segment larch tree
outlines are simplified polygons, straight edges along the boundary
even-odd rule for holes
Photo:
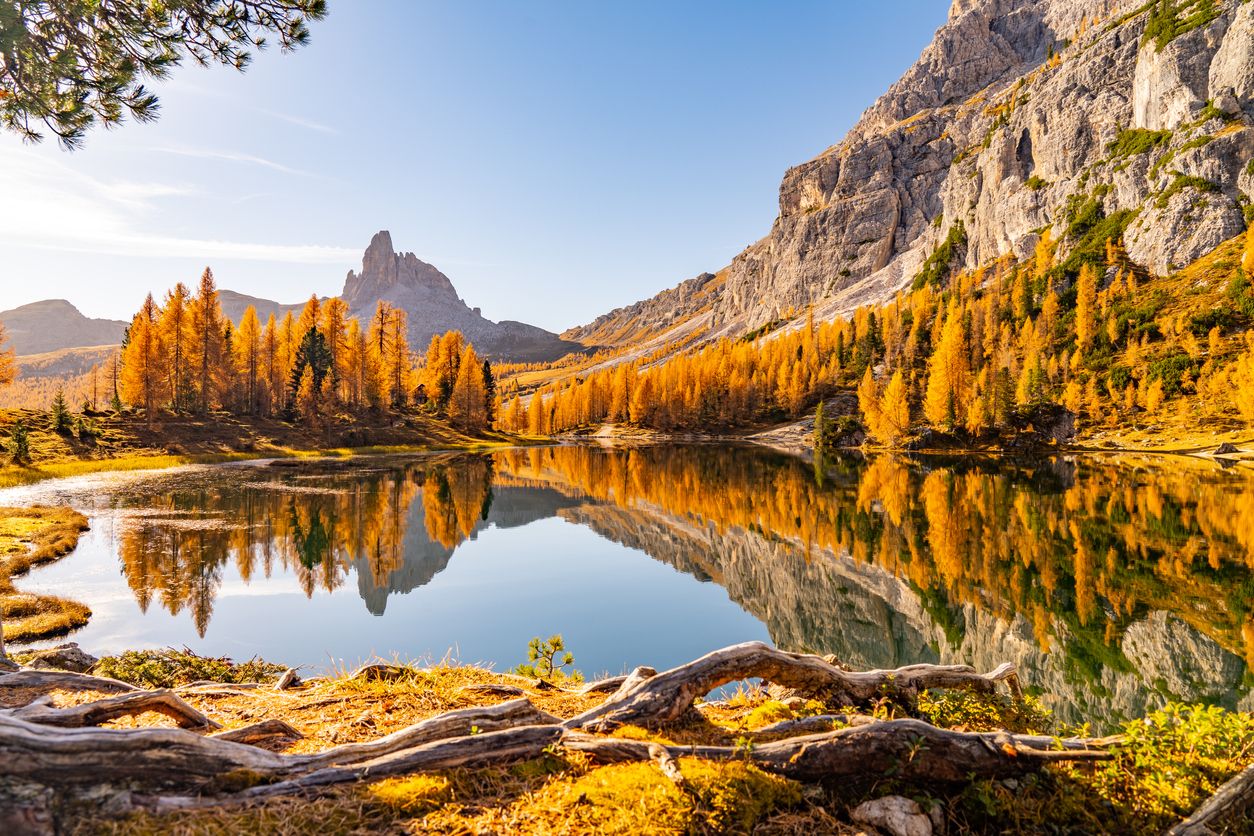
[[[326,338],[327,346],[331,356],[331,372],[335,383],[336,399],[340,399],[341,395],[340,390],[349,376],[347,367],[348,353],[348,319],[349,312],[347,303],[338,296],[326,301],[322,306],[320,328]]]
[[[218,397],[224,362],[224,342],[225,326],[216,285],[211,268],[206,267],[202,275],[196,295],[191,304],[192,364],[196,380],[196,411],[205,416],[213,407]]]
[[[448,406],[448,413],[450,420],[463,429],[469,431],[480,431],[488,424],[487,405],[487,392],[484,382],[483,366],[472,346],[467,345],[460,359],[458,376],[454,384]]]
[[[1077,342],[1081,351],[1087,353],[1091,347],[1099,328],[1097,297],[1097,272],[1090,264],[1084,264],[1081,268],[1077,281],[1076,290],[1075,326]]]
[[[140,310],[133,319],[128,332],[128,339],[123,353],[122,396],[130,403],[144,409],[149,428],[154,426],[158,407],[168,395],[166,367],[166,355],[160,327],[160,311],[150,293]]]
[[[909,433],[910,423],[909,391],[904,376],[899,368],[890,379],[884,390],[879,409],[883,428],[889,444],[897,444]]]
[[[259,410],[266,415],[274,414],[279,389],[276,385],[276,380],[281,382],[283,376],[280,367],[280,350],[278,329],[275,316],[272,312],[268,317],[261,339],[261,365],[259,385]]]
[[[972,384],[969,357],[959,309],[956,304],[950,306],[940,337],[928,364],[928,377],[923,411],[929,422],[935,426],[954,427],[966,416],[970,401]]]
[[[244,313],[234,339],[234,357],[238,378],[242,388],[239,399],[244,411],[251,415],[259,413],[260,404],[260,385],[262,366],[262,351],[261,332],[256,310],[254,306],[249,306]]]
[[[188,360],[191,329],[190,303],[191,291],[180,281],[167,295],[163,306],[160,326],[168,360],[169,387],[172,408],[177,412],[189,408],[188,390],[190,386]]]
[[[1241,265],[1247,277],[1254,277],[1254,225],[1251,225],[1247,230],[1245,237],[1245,243]]]

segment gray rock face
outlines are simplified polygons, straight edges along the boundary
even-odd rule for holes
[[[780,187],[779,214],[768,235],[739,254],[721,274],[726,279],[708,295],[692,298],[674,291],[628,308],[642,322],[653,324],[710,310],[713,335],[743,332],[816,304],[816,315],[831,316],[888,297],[907,284],[953,226],[961,222],[968,238],[964,262],[970,268],[1008,253],[1029,254],[1042,228],[1052,227],[1055,238],[1065,238],[1069,197],[1097,194],[1107,215],[1123,210],[1137,213],[1124,239],[1131,258],[1162,275],[1195,259],[1245,228],[1241,205],[1254,185],[1244,170],[1254,154],[1254,6],[1234,0],[1216,0],[1217,18],[1162,45],[1144,37],[1149,12],[1135,0],[955,0],[949,17],[919,59],[862,117],[841,143],[787,172]],[[1111,149],[1121,130],[1167,131],[1150,150],[1119,156]]]
[[[374,236],[364,254],[361,272],[349,271],[342,296],[349,306],[351,314],[368,323],[379,301],[386,301],[407,311],[411,347],[420,351],[426,348],[432,335],[459,329],[483,353],[495,358],[529,362],[554,360],[583,346],[564,341],[555,334],[524,323],[512,321],[493,322],[482,316],[479,309],[469,307],[458,295],[451,281],[436,267],[420,260],[412,253],[395,253],[389,231],[381,231]]]

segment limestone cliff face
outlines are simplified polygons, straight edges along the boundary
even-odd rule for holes
[[[581,347],[542,329],[516,321],[494,322],[485,318],[478,308],[471,308],[459,296],[451,281],[436,267],[420,260],[412,253],[395,253],[389,231],[380,231],[372,239],[364,254],[361,272],[349,271],[342,296],[349,306],[351,314],[368,323],[379,301],[386,301],[407,311],[411,345],[417,350],[425,349],[432,335],[458,329],[481,351],[492,357],[518,361],[550,361]]]
[[[1161,275],[1198,257],[1244,229],[1243,206],[1254,188],[1254,4],[1216,0],[1214,19],[1168,40],[1145,36],[1151,10],[1139,0],[955,0],[948,19],[915,64],[870,108],[840,143],[786,173],[780,188],[779,214],[769,234],[734,258],[713,301],[702,297],[714,334],[742,332],[814,303],[825,316],[886,298],[908,283],[950,230],[961,222],[968,242],[960,257],[971,267],[1008,253],[1028,254],[1043,227],[1064,238],[1068,200],[1076,195],[1097,196],[1108,215],[1125,209],[1136,213],[1124,237],[1131,258]],[[679,308],[673,294],[635,305],[634,316],[645,327],[700,310]],[[1148,151],[1120,155],[1111,147],[1125,130],[1161,131]],[[568,336],[588,340],[595,328],[568,331]]]

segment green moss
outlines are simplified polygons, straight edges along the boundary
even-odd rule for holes
[[[951,275],[955,263],[968,242],[963,221],[959,220],[951,226],[945,239],[927,259],[913,281],[913,286],[916,290],[928,285],[941,286]]]
[[[1218,192],[1218,185],[1207,179],[1190,175],[1178,174],[1169,186],[1159,194],[1155,205],[1160,209],[1165,208],[1172,197],[1184,189],[1189,188],[1205,193]]]
[[[1170,130],[1154,131],[1143,129],[1125,129],[1120,131],[1115,140],[1107,146],[1107,153],[1112,161],[1143,154],[1160,147],[1170,141],[1172,134]]]
[[[1033,175],[1024,182],[1025,187],[1034,191],[1038,191],[1050,185],[1049,182],[1036,175]]]
[[[1075,277],[1085,263],[1101,268],[1105,263],[1105,246],[1107,240],[1119,241],[1136,215],[1136,210],[1121,210],[1107,216],[1101,199],[1109,190],[1109,186],[1098,186],[1092,195],[1079,194],[1070,196],[1065,212],[1067,227],[1065,235],[1069,245],[1068,256],[1056,270],[1061,275]]]
[[[1151,10],[1144,34],[1143,43],[1155,43],[1157,51],[1161,51],[1166,45],[1176,38],[1189,32],[1210,24],[1222,14],[1222,9],[1212,0],[1159,0]]]

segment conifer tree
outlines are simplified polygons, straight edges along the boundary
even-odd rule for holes
[[[969,405],[972,384],[968,353],[963,332],[960,313],[954,303],[947,314],[939,341],[929,361],[928,368],[929,372],[924,403],[924,414],[932,425],[952,428],[958,424],[960,417],[965,418]]]
[[[1095,270],[1090,264],[1085,264],[1081,267],[1076,287],[1077,294],[1075,320],[1077,342],[1081,351],[1086,352],[1090,349],[1098,329],[1097,308],[1097,275]]]
[[[235,363],[242,390],[239,394],[239,401],[246,414],[257,414],[260,410],[260,385],[262,366],[262,355],[261,332],[255,306],[249,306],[244,313],[233,341]]]
[[[481,431],[487,424],[487,393],[484,383],[484,373],[483,366],[472,346],[467,345],[460,359],[459,372],[452,391],[448,406],[449,418],[457,425],[467,431]]]
[[[163,306],[160,327],[168,361],[169,389],[172,409],[177,412],[189,408],[188,390],[190,385],[188,364],[191,321],[189,306],[191,297],[190,290],[180,281],[167,295]]]
[[[490,361],[485,357],[481,367],[486,415],[486,425],[492,425],[496,419],[497,391],[497,381]]]
[[[160,326],[160,312],[150,293],[132,321],[123,353],[122,396],[132,404],[143,408],[150,429],[154,426],[157,408],[167,395],[168,378],[165,353]]]
[[[902,373],[899,368],[894,373],[884,391],[880,406],[880,413],[887,439],[890,444],[899,443],[909,432],[911,424],[908,387]]]
[[[216,404],[224,366],[224,339],[225,329],[216,285],[211,268],[206,267],[201,278],[197,294],[191,303],[192,363],[196,377],[196,411],[203,416]]]

